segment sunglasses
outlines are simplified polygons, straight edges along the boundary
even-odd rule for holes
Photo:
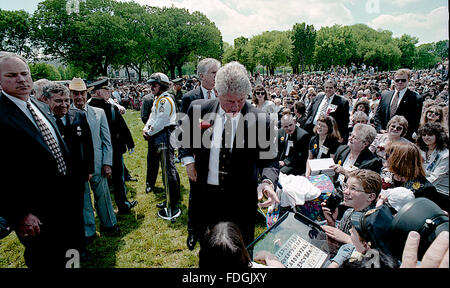
[[[397,83],[403,82],[403,83],[407,82],[407,79],[395,79],[394,81]]]
[[[255,95],[265,95],[265,92],[263,91],[257,91],[256,90]]]
[[[429,111],[428,114],[431,115],[432,114],[436,116],[440,116],[441,114],[437,112],[431,111]]]
[[[398,131],[402,131],[403,129],[403,127],[401,126],[391,125],[390,128],[395,130]]]

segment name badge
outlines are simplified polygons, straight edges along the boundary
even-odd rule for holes
[[[293,141],[292,140],[288,140],[288,143],[287,148],[285,154],[285,156],[288,156],[289,155],[290,147],[293,147],[294,145]]]

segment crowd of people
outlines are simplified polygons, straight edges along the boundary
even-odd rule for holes
[[[425,198],[433,202],[446,214],[449,208],[448,117],[448,59],[437,69],[414,71],[404,69],[388,72],[339,68],[322,73],[304,73],[300,75],[264,76],[257,73],[253,77],[238,61],[222,65],[217,59],[205,58],[198,63],[196,77],[171,79],[163,73],[153,73],[145,83],[130,83],[102,77],[90,84],[76,77],[64,85],[41,79],[33,83],[26,60],[12,53],[0,52],[0,128],[10,140],[0,142],[7,166],[1,165],[0,178],[7,187],[1,195],[0,208],[0,236],[4,237],[14,230],[25,249],[25,261],[28,267],[63,266],[67,249],[79,250],[84,261],[90,257],[86,247],[97,235],[90,193],[92,189],[101,232],[114,233],[120,232],[110,195],[110,187],[119,213],[129,213],[138,201],[128,201],[125,180],[131,178],[124,164],[123,153],[133,153],[135,146],[132,135],[122,115],[129,109],[140,110],[143,124],[142,135],[148,144],[146,186],[145,193],[155,193],[161,153],[165,153],[163,168],[168,201],[158,204],[160,218],[172,221],[187,211],[187,247],[192,250],[200,242],[200,265],[215,265],[220,254],[229,252],[215,249],[210,237],[232,233],[237,244],[226,242],[228,246],[238,245],[246,266],[252,265],[244,248],[254,241],[257,207],[267,207],[280,201],[276,191],[280,173],[299,176],[311,176],[310,159],[333,158],[335,175],[332,180],[342,199],[337,209],[328,209],[326,199],[322,204],[326,222],[322,227],[330,241],[337,245],[331,267],[343,267],[357,251],[364,255],[369,248],[379,249],[391,262],[384,262],[387,267],[399,266],[385,242],[388,223],[385,207],[398,207],[399,198],[403,199]],[[188,211],[180,209],[180,177],[175,164],[178,160],[186,170],[190,186]],[[384,228],[367,234],[364,225],[371,221],[384,221]],[[282,266],[272,255],[265,254],[254,258],[278,267]],[[28,181],[20,181],[22,163],[28,163],[27,170],[35,171]],[[65,203],[59,212],[50,204],[55,196]],[[188,140],[176,145],[172,138],[175,131]],[[448,267],[448,242],[443,261],[438,264]],[[268,135],[270,146],[258,140]],[[393,191],[400,188],[405,189],[404,193]],[[370,214],[383,215],[380,220]]]

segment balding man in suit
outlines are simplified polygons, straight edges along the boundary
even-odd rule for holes
[[[0,180],[2,187],[0,194],[0,214],[10,223],[19,239],[25,247],[25,262],[28,267],[65,267],[67,262],[66,253],[71,254],[71,249],[76,249],[74,232],[76,224],[72,222],[73,216],[76,212],[73,203],[76,192],[70,184],[72,180],[72,168],[70,154],[53,118],[48,112],[48,106],[30,97],[33,83],[28,65],[25,59],[12,53],[2,53],[0,57],[0,84],[2,88],[0,95],[0,131],[5,137],[0,143],[1,158],[3,163],[0,167]]]

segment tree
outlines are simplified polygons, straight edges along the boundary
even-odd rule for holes
[[[52,65],[51,64],[43,63],[33,63],[29,65],[31,74],[33,80],[46,79],[53,81],[60,80],[61,80],[61,76],[57,69]]]
[[[354,57],[357,44],[352,36],[351,29],[347,27],[342,27],[339,25],[335,25],[331,27],[323,27],[317,32],[315,52],[314,51],[314,56],[316,63],[323,68],[327,69],[333,65],[345,65],[350,66],[351,62],[349,61]]]
[[[8,51],[24,56],[24,57],[31,56],[32,52],[32,45],[30,39],[31,25],[30,20],[30,16],[27,12],[23,10],[15,11],[0,10],[0,50]]]
[[[171,76],[175,78],[175,68],[177,68],[179,77],[181,75],[182,67],[188,60],[191,54],[202,57],[210,57],[219,59],[223,53],[223,45],[220,31],[205,15],[199,12],[193,12],[191,15],[188,10],[177,8],[173,6],[161,8],[150,7],[151,21],[145,32],[146,36],[149,37],[153,52],[159,59],[164,66],[169,71]]]
[[[413,68],[414,64],[414,58],[416,54],[416,47],[415,45],[419,42],[418,38],[409,36],[410,35],[405,34],[400,37],[401,38],[396,38],[398,48],[399,48],[402,54],[401,53],[400,62],[400,66],[406,68]]]
[[[445,60],[443,59],[448,58],[449,52],[449,40],[442,40],[435,43],[435,55],[436,55],[442,59],[440,60]]]
[[[416,54],[414,58],[414,68],[419,69],[426,69],[433,68],[438,61],[441,60],[439,56],[435,54],[435,47],[434,43],[427,43],[421,45],[417,47],[416,52]]]
[[[274,75],[275,69],[276,67],[287,64],[290,59],[292,51],[292,45],[290,37],[289,32],[273,31],[266,31],[259,35],[254,36],[249,42],[249,47],[252,57],[255,61],[263,66],[267,67],[267,70],[270,75]]]
[[[316,38],[316,32],[313,25],[306,25],[304,22],[300,24],[296,23],[293,27],[291,37],[293,45],[291,64],[294,73],[299,73],[299,66],[301,66],[301,72],[303,72],[306,65],[312,64],[313,60],[314,51]]]

